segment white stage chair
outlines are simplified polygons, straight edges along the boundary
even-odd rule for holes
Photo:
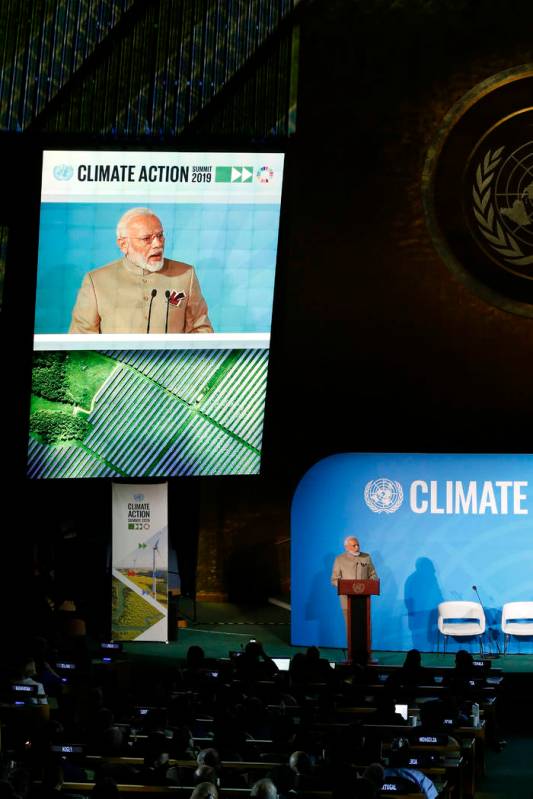
[[[447,636],[458,637],[465,636],[480,636],[480,649],[483,656],[483,637],[486,627],[485,614],[480,603],[472,601],[445,601],[438,604],[438,630],[444,638],[444,653],[446,653]],[[440,651],[440,637],[438,643],[438,651]]]
[[[502,608],[502,613],[501,628],[504,635],[504,654],[508,653],[507,652],[510,635],[523,636],[533,636],[533,601],[524,601],[520,602],[509,602],[504,604]]]

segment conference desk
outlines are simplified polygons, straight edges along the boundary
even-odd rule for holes
[[[159,796],[163,794],[174,796],[180,799],[189,799],[195,786],[157,786],[137,784],[121,784],[117,785],[118,791],[124,798],[129,795],[136,797],[140,794],[155,795]],[[89,796],[94,788],[95,782],[63,782],[62,791],[66,793],[74,793]],[[332,791],[291,791],[289,795],[299,799],[332,799]],[[250,788],[223,788],[220,793],[221,798],[229,797],[229,799],[248,799],[250,792]],[[425,794],[420,792],[408,793],[392,793],[385,791],[378,794],[382,798],[393,796],[397,799],[426,799]],[[439,793],[439,799],[451,799],[447,783],[435,783]],[[32,783],[37,787],[41,786],[39,780]]]

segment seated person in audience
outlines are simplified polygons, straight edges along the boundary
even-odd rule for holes
[[[278,669],[272,658],[267,655],[262,645],[259,641],[251,640],[247,644],[243,653],[235,659],[236,679],[250,682],[272,680],[278,673]]]
[[[115,725],[112,711],[108,708],[100,708],[96,716],[94,727],[88,739],[89,751],[108,756],[118,756],[125,753],[126,743],[127,736],[122,728]]]
[[[363,771],[363,776],[373,782],[380,793],[384,783],[395,781],[397,785],[407,793],[412,792],[417,792],[424,793],[427,799],[437,799],[438,792],[432,780],[423,773],[417,769],[405,768],[384,767],[379,763],[372,763]]]
[[[267,778],[263,778],[255,782],[250,791],[250,796],[253,799],[277,799],[278,795],[278,792],[276,787],[272,780]]]
[[[428,799],[437,799],[438,795],[438,791],[432,780],[426,775],[418,769],[402,767],[394,768],[388,766],[385,770],[385,776],[384,781],[391,779],[395,779],[399,778],[406,782],[406,789],[409,784],[414,785],[414,790],[425,794]]]
[[[37,675],[36,665],[33,657],[26,657],[19,663],[13,683],[18,683],[36,687],[36,697],[32,701],[33,704],[48,704],[48,703],[43,684],[35,679]]]
[[[170,741],[161,733],[151,733],[148,737],[146,745],[146,751],[144,759],[144,764],[140,774],[142,783],[150,785],[175,785],[179,784],[179,772],[175,766],[169,766],[169,757]]]
[[[197,645],[191,645],[187,651],[185,664],[180,672],[180,677],[182,682],[185,687],[194,688],[200,688],[211,679],[213,671],[217,671],[215,661],[206,658],[203,648]]]
[[[334,682],[335,672],[328,660],[321,657],[318,647],[314,646],[310,646],[305,653],[305,667],[306,681],[309,683],[323,683],[330,684]]]
[[[221,759],[218,751],[214,747],[209,747],[204,749],[199,752],[196,759],[198,766],[205,765],[209,766],[218,770],[221,766]]]
[[[212,783],[204,782],[197,785],[194,789],[191,794],[190,799],[218,799],[218,790],[216,786]]]
[[[186,655],[186,670],[192,673],[197,672],[205,667],[205,653],[202,647],[198,645],[191,645],[188,649]]]
[[[308,753],[300,750],[291,753],[289,760],[289,766],[294,775],[293,779],[294,791],[318,790],[321,788],[321,779],[320,774],[315,771],[312,759]]]
[[[273,782],[276,788],[279,799],[288,799],[294,786],[294,774],[288,765],[279,764],[271,768],[267,774],[267,778]]]
[[[198,765],[193,774],[193,784],[197,785],[203,782],[207,782],[215,784],[218,788],[220,785],[220,778],[217,769],[212,766],[203,764],[203,765]]]
[[[470,719],[472,704],[475,701],[479,702],[479,691],[486,683],[485,677],[480,677],[474,664],[472,655],[467,650],[460,650],[456,653],[455,668],[445,676],[443,681],[455,698],[458,706],[459,724],[471,725]],[[485,731],[487,743],[497,751],[501,751],[507,743],[501,736],[495,712],[487,713]]]
[[[478,676],[473,661],[472,655],[466,650],[458,650],[455,657],[455,664],[454,669],[446,672],[443,678],[443,685],[449,688],[452,693],[462,696],[471,693],[472,686],[471,682]]]
[[[289,663],[289,670],[288,668],[289,679],[291,687],[305,684],[306,680],[307,672],[306,668],[307,664],[305,653],[299,652],[293,655]]]
[[[173,727],[172,752],[174,758],[180,760],[196,760],[199,751],[195,746],[191,730],[186,724],[183,724]]]
[[[36,668],[36,676],[39,682],[41,682],[47,696],[57,696],[61,694],[63,685],[61,678],[52,667],[51,662],[54,658],[54,654],[51,649],[47,640],[43,636],[38,636],[33,639],[32,646],[32,651]]]
[[[465,718],[461,716],[456,702],[453,696],[449,695],[440,699],[434,699],[421,703],[419,708],[421,725],[422,729],[433,733],[441,731],[449,733],[453,731],[454,727],[465,722]]]
[[[232,787],[239,788],[247,787],[247,782],[245,776],[240,772],[236,770],[224,770],[222,764],[222,759],[218,750],[212,747],[199,751],[197,758],[197,767],[200,768],[204,766],[212,769],[218,778],[219,783],[212,777],[207,780],[226,788]],[[226,758],[229,759],[238,760],[241,758]]]
[[[430,670],[422,666],[420,650],[415,649],[411,649],[406,655],[403,665],[388,676],[385,685],[391,689],[424,685],[434,685],[435,681]]]

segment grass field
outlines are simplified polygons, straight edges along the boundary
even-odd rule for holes
[[[61,411],[72,414],[73,410],[73,406],[71,404],[65,403],[54,402],[32,394],[31,398],[30,413],[33,413],[40,410]]]
[[[139,635],[164,617],[164,614],[159,612],[129,588],[128,588],[113,576],[112,585],[112,596],[113,640],[133,640]]]

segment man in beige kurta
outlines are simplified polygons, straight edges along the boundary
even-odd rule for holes
[[[377,579],[377,573],[371,557],[368,553],[361,552],[359,542],[357,538],[353,536],[349,536],[344,539],[345,552],[336,557],[333,566],[331,578],[332,585],[337,588],[339,579]],[[343,595],[339,595],[340,602],[345,621],[347,620],[347,597]]]
[[[208,310],[193,265],[164,258],[164,235],[160,219],[148,208],[135,208],[125,213],[117,225],[117,243],[122,253],[122,258],[87,273],[84,278],[72,314],[70,333],[212,333],[213,329],[208,316]]]

